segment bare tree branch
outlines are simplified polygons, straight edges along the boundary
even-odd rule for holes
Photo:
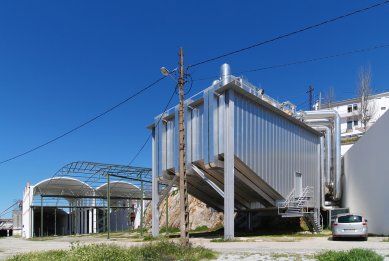
[[[359,73],[358,80],[358,87],[357,91],[359,103],[359,107],[358,109],[362,125],[365,131],[367,130],[367,126],[369,122],[372,118],[376,112],[375,106],[374,102],[370,100],[372,94],[371,81],[372,78],[371,73],[371,69],[370,65],[366,67],[362,67]]]
[[[328,107],[326,108],[330,108],[332,107],[332,103],[335,102],[336,98],[335,100],[335,91],[333,87],[332,86],[330,87],[325,91],[323,99],[324,99],[324,104]]]

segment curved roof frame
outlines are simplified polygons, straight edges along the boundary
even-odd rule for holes
[[[145,200],[151,199],[151,186],[152,172],[151,168],[136,167],[124,165],[111,164],[81,161],[77,161],[65,165],[50,178],[41,181],[34,186],[33,193],[34,196],[40,196],[48,198],[63,198],[69,201],[85,198],[86,199],[106,199],[107,195],[106,188],[107,184],[107,176],[110,176],[111,190],[111,198],[116,199],[140,199],[142,195]],[[143,189],[143,195],[142,193],[140,187]],[[44,200],[49,203],[49,199]]]

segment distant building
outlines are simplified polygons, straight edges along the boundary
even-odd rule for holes
[[[13,234],[13,224],[12,219],[0,219],[0,237],[5,237],[12,236]]]
[[[339,114],[341,118],[341,133],[342,137],[349,137],[364,133],[363,125],[361,121],[361,115],[360,108],[361,104],[358,98],[354,98],[346,100],[334,102],[330,104],[322,104],[319,109],[332,109],[336,110]],[[371,95],[368,100],[371,101],[372,118],[370,120],[367,124],[367,129],[371,127],[386,111],[389,107],[389,92],[385,92],[379,94]],[[318,106],[315,107],[318,109]]]

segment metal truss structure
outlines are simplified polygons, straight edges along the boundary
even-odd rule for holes
[[[52,177],[33,186],[32,195],[32,200],[30,207],[40,212],[41,216],[40,227],[43,227],[43,213],[51,208],[58,209],[68,209],[68,213],[91,211],[100,209],[108,213],[122,209],[129,209],[130,212],[134,211],[134,205],[131,206],[131,202],[137,201],[140,208],[140,227],[143,228],[143,221],[144,201],[151,201],[152,183],[152,169],[148,168],[123,165],[102,163],[82,161],[78,161],[67,164],[57,171]],[[105,214],[104,226],[109,238],[110,226],[105,225],[110,223],[110,215]],[[39,234],[43,237],[43,228]],[[55,235],[57,225],[55,223]]]

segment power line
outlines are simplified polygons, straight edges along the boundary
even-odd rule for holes
[[[150,133],[147,138],[143,145],[141,147],[129,163],[128,165],[131,166],[132,163],[136,160],[139,155],[143,150],[149,141],[152,135],[151,133]],[[176,92],[177,86],[176,86],[169,100],[164,109],[162,114],[160,116],[156,124],[157,125],[159,124],[163,116],[167,110],[170,105],[171,102]]]
[[[327,24],[346,18],[369,10],[383,5],[389,3],[389,0],[385,0],[385,1],[371,5],[367,7],[355,10],[346,14],[342,15],[326,20],[322,21],[322,22],[305,27],[276,37],[260,42],[251,45],[237,50],[228,52],[224,54],[211,58],[204,60],[188,66],[188,67],[194,67],[213,61],[245,51],[263,45],[294,35],[300,33],[317,28],[323,25]]]
[[[378,45],[370,47],[365,48],[357,49],[354,50],[327,56],[308,59],[291,62],[287,63],[261,67],[242,71],[238,72],[238,74],[246,73],[250,73],[260,71],[279,68],[308,63],[312,62],[316,62],[324,60],[332,59],[344,56],[371,51],[378,49],[387,48],[389,47],[389,44],[381,44],[383,45]],[[211,77],[206,77],[194,80],[195,81],[200,81],[212,79],[214,79],[218,76],[209,76]]]
[[[16,159],[25,155],[33,152],[54,142],[68,135],[89,124],[107,114],[122,105],[139,95],[155,85],[167,77],[165,75],[157,80],[148,85],[134,94],[130,96],[122,101],[90,119],[85,122],[58,136],[42,144],[35,147],[24,152],[7,159],[0,162],[0,165],[5,163]]]
[[[0,213],[0,216],[2,216],[9,212],[8,210],[10,210],[12,208],[16,205],[22,203],[20,202],[22,201],[18,200],[6,209]]]

